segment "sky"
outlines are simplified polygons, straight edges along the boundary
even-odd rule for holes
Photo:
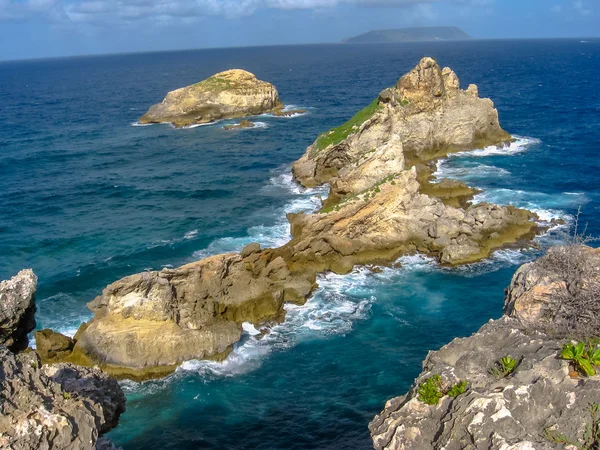
[[[0,0],[0,60],[6,60],[92,54],[242,46],[338,42],[343,39],[375,29],[415,26],[458,26],[474,38],[514,38],[589,37],[600,36],[600,0]]]

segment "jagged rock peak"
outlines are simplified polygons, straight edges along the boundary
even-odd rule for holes
[[[35,294],[37,286],[37,277],[31,269],[26,269],[21,271],[15,276],[8,280],[0,282],[0,345],[4,345],[13,351],[19,351],[27,348],[28,342],[27,334],[35,328],[35,321],[34,317],[35,309]]]
[[[411,102],[424,97],[424,100],[430,101],[436,98],[442,98],[451,96],[459,89],[460,85],[458,77],[450,68],[446,67],[442,69],[434,59],[430,57],[424,57],[412,70],[400,78],[397,85],[400,99],[406,101]]]

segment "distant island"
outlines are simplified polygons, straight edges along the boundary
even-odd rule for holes
[[[342,43],[392,43],[403,42],[426,41],[449,40],[466,40],[472,38],[458,27],[414,27],[412,28],[391,29],[383,30],[373,30],[355,37],[344,39]]]

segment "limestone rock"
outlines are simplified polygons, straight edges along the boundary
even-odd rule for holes
[[[564,447],[551,442],[544,437],[546,430],[554,430],[577,439],[590,420],[587,409],[590,402],[600,402],[600,377],[583,381],[569,378],[568,362],[556,358],[561,345],[542,333],[524,331],[517,320],[505,317],[497,321],[491,321],[471,337],[454,340],[438,351],[430,353],[424,362],[423,371],[407,395],[388,401],[383,412],[374,419],[369,426],[375,449],[398,450],[459,450],[556,449]],[[468,383],[467,391],[455,398],[444,396],[437,405],[431,406],[419,401],[416,386],[434,374],[439,374],[445,387],[464,381]],[[508,355],[518,360],[518,365],[513,375],[502,379],[494,376],[487,371],[500,359]]]
[[[343,140],[328,145],[326,140],[319,138],[309,147],[303,157],[293,164],[293,173],[296,180],[306,187],[312,187],[327,182],[348,166],[353,166],[369,153],[387,144],[392,140],[399,140],[401,144],[393,144],[396,151],[414,159],[426,160],[460,150],[467,150],[490,145],[498,145],[510,139],[510,135],[500,127],[497,112],[491,100],[478,98],[477,87],[472,84],[467,91],[460,90],[458,76],[449,68],[441,69],[434,59],[426,57],[409,73],[400,78],[396,86],[383,91],[377,101],[378,107],[372,109],[371,115],[361,115],[362,122],[347,130],[343,124],[336,133],[343,133]]]
[[[169,92],[162,102],[153,106],[139,119],[139,123],[163,123],[168,122],[178,127],[211,122],[216,120],[241,117],[260,114],[283,108],[277,90],[272,84],[259,80],[252,73],[238,69],[234,69],[216,74],[198,83]]]
[[[0,405],[0,448],[8,448],[16,450],[35,450],[39,449],[66,450],[91,450],[99,448],[114,448],[110,442],[101,436],[117,425],[120,414],[125,410],[125,397],[118,383],[96,368],[85,368],[64,364],[43,366],[36,352],[23,353],[16,355],[0,345],[0,394],[2,398]]]
[[[165,269],[159,272],[146,272],[126,277],[108,286],[99,297],[88,305],[95,313],[94,318],[78,332],[72,353],[61,360],[86,365],[98,365],[115,376],[142,379],[166,374],[184,361],[194,359],[223,359],[241,336],[243,322],[250,322],[257,325],[266,321],[283,319],[283,302],[304,302],[314,287],[315,273],[291,273],[286,262],[271,250],[260,251],[259,245],[249,244],[240,255],[232,254],[218,255],[175,269]]]
[[[572,378],[569,362],[558,357],[564,343],[555,333],[548,333],[546,323],[561,307],[551,300],[556,293],[554,282],[561,270],[549,271],[543,258],[519,268],[506,294],[505,311],[516,317],[504,316],[496,322],[492,320],[470,337],[456,339],[439,350],[429,353],[423,365],[423,370],[407,394],[387,402],[383,411],[369,425],[375,449],[392,450],[463,450],[522,450],[526,449],[543,450],[568,448],[548,437],[559,433],[575,443],[580,443],[585,429],[592,423],[588,405],[600,402],[600,374],[587,378]],[[455,397],[444,395],[436,405],[429,405],[419,400],[418,386],[433,375],[441,376],[441,390],[445,391],[460,382],[467,382],[466,392]],[[509,356],[517,361],[513,373],[501,374],[492,372],[500,359]],[[597,250],[586,249],[590,257],[587,262],[600,270],[600,261]],[[550,313],[549,317],[538,312],[545,308]]]
[[[595,249],[581,245],[569,245],[550,249],[547,255],[535,261],[520,267],[513,277],[507,292],[507,298],[504,313],[517,319],[526,326],[539,328],[543,326],[557,335],[566,333],[571,337],[575,337],[582,332],[597,332],[600,336],[600,307],[598,300],[600,293],[600,249]],[[571,305],[579,299],[588,304],[579,310]]]
[[[31,269],[21,271],[15,276],[9,280],[0,282],[0,345],[3,345],[14,351],[19,351],[25,349],[28,344],[28,339],[27,334],[35,328],[35,294],[37,286],[37,277]]]

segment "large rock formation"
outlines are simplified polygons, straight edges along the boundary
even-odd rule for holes
[[[60,360],[87,365],[97,364],[115,376],[141,379],[164,375],[171,372],[183,361],[194,359],[224,359],[240,339],[243,321],[258,325],[266,321],[279,321],[283,319],[283,302],[303,303],[314,287],[314,274],[291,273],[286,262],[271,250],[261,251],[259,245],[251,244],[240,254],[217,255],[176,269],[165,269],[159,272],[146,272],[130,276],[111,284],[89,306],[95,313],[94,318],[80,329],[75,338],[74,346],[57,341],[57,335],[36,333],[38,348],[47,350],[42,353],[43,360],[54,361]],[[50,339],[57,344],[49,344]]]
[[[244,70],[234,69],[213,75],[209,78],[198,83],[169,92],[162,102],[153,106],[139,119],[139,123],[171,123],[177,127],[206,123],[227,118],[235,118],[260,114],[280,109],[283,107],[276,89],[272,84],[257,79],[255,75]]]
[[[430,58],[424,58],[414,70],[400,79],[396,87],[385,90],[376,101],[344,125],[320,136],[293,168],[295,178],[308,187],[328,182],[332,190],[321,211],[311,214],[289,214],[292,240],[280,248],[263,250],[256,244],[247,246],[240,254],[217,255],[179,268],[133,275],[110,285],[90,306],[95,315],[91,322],[82,326],[73,341],[46,330],[35,335],[44,361],[64,361],[87,365],[97,364],[114,375],[138,379],[164,375],[187,359],[224,358],[240,338],[243,322],[261,323],[283,319],[285,302],[303,303],[314,287],[316,273],[332,270],[338,273],[347,273],[357,264],[392,264],[400,255],[418,252],[427,253],[447,265],[465,264],[487,257],[494,249],[508,245],[521,245],[537,233],[536,215],[520,209],[487,204],[471,205],[467,202],[476,191],[457,181],[432,182],[431,159],[450,152],[491,144],[500,145],[511,137],[499,127],[497,113],[489,99],[478,99],[476,86],[460,91],[457,76],[449,69],[442,69]],[[172,101],[157,109],[169,109]]]
[[[569,448],[565,446],[570,440],[574,448],[596,448],[574,446],[583,442],[584,432],[592,423],[589,411],[590,403],[600,403],[600,376],[584,377],[573,370],[569,362],[558,357],[565,340],[558,339],[546,326],[553,316],[560,315],[560,305],[551,299],[561,288],[547,281],[557,275],[557,271],[548,269],[548,261],[543,259],[519,268],[507,292],[505,309],[515,317],[506,316],[485,325],[471,337],[454,340],[438,351],[430,352],[423,365],[423,371],[407,394],[388,401],[382,413],[369,425],[375,449],[405,450],[454,449],[532,450]],[[437,404],[431,405],[419,400],[419,386],[436,375],[440,376],[438,388],[443,392],[461,382],[466,382],[466,392],[454,397],[444,394]],[[516,368],[510,373],[498,373],[498,360],[508,356],[516,360]],[[599,270],[600,262],[596,257],[587,260]],[[540,305],[544,308],[519,308],[518,305]],[[536,313],[543,309],[550,313],[547,317]],[[595,330],[595,336],[600,336],[600,327]]]
[[[15,276],[9,280],[0,282],[0,345],[4,345],[13,351],[21,351],[28,347],[28,339],[27,334],[35,328],[35,294],[37,286],[37,278],[31,269],[21,271]]]
[[[27,332],[34,328],[35,294],[37,278],[31,270],[24,270],[10,280],[0,283],[2,338],[0,345],[0,448],[19,450],[50,449],[54,450],[105,449],[115,449],[111,442],[101,436],[117,425],[120,414],[125,410],[125,397],[117,381],[96,368],[75,367],[69,364],[44,365],[36,352],[30,350],[17,354],[7,348],[7,343],[15,351],[27,346]]]
[[[117,425],[120,414],[125,410],[125,397],[117,382],[96,368],[86,368],[63,364],[43,366],[37,354],[33,351],[16,355],[0,345],[0,448],[19,450],[33,450],[42,449],[63,450],[110,449],[115,447],[101,436]]]
[[[467,90],[460,90],[457,75],[449,68],[442,69],[432,58],[423,58],[415,68],[399,80],[396,86],[384,90],[374,102],[343,125],[321,135],[307,150],[301,159],[293,164],[293,172],[295,179],[305,186],[310,187],[330,182],[335,191],[345,194],[359,192],[365,188],[364,183],[347,182],[348,174],[365,171],[365,166],[375,159],[392,160],[392,164],[373,167],[371,178],[379,179],[402,170],[402,158],[423,161],[458,151],[484,147],[490,145],[501,145],[512,138],[500,127],[497,113],[491,100],[478,97],[478,86],[470,85]],[[335,188],[339,182],[342,186]]]

